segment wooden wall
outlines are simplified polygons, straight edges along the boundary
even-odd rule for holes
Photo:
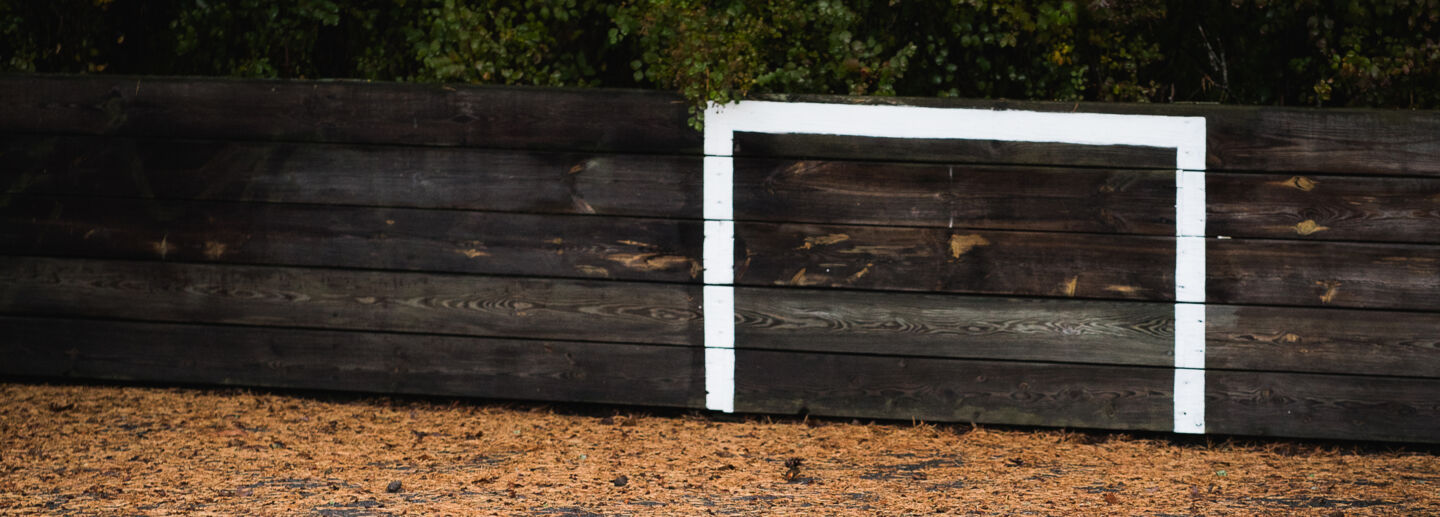
[[[701,300],[701,134],[687,127],[684,103],[658,92],[455,87],[366,83],[33,76],[0,80],[0,374],[355,390],[704,408],[706,395]],[[1137,147],[742,134],[735,141],[737,411],[1169,431],[1172,425],[1175,165],[1173,151]],[[910,100],[921,105],[1205,116],[1209,127],[1206,420],[1209,433],[1440,443],[1440,188],[1440,113],[1422,112]],[[881,102],[888,100],[809,98],[821,102]]]

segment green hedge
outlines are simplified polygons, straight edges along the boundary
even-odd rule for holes
[[[648,87],[677,90],[698,105],[763,92],[1125,101],[1207,101],[1253,104],[1440,107],[1440,0],[1239,0],[1217,1],[1107,0],[1072,1],[978,0],[920,1],[894,0],[631,0],[621,3],[585,0],[0,0],[0,68],[17,71],[309,78],[324,77],[564,86]]]

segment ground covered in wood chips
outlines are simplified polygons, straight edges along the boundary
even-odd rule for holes
[[[1169,437],[976,427],[707,416],[697,413],[641,414],[613,408],[529,406],[433,399],[394,399],[226,390],[0,383],[0,514],[107,515],[583,515],[826,514],[849,515],[956,514],[1041,515],[1072,514],[1201,515],[1440,515],[1440,463],[1433,449],[1311,442],[1178,440]]]

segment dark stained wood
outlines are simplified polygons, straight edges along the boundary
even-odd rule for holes
[[[374,268],[407,270],[692,282],[700,275],[700,246],[704,236],[698,221],[614,218],[404,209],[52,197],[12,196],[0,210],[0,247],[11,253],[116,258]]]
[[[631,151],[687,154],[699,151],[700,134],[686,126],[685,104],[670,93],[620,90],[570,90],[346,82],[256,81],[78,76],[14,76],[0,79],[0,131],[434,145],[459,145],[505,148]],[[892,103],[953,107],[1200,116],[1208,118],[1208,167],[1213,170],[1305,171],[1362,174],[1440,175],[1440,112],[1186,105],[1075,103],[938,99],[885,99],[790,96],[797,100],[855,103]],[[1039,146],[985,145],[966,153],[987,164],[1016,154],[1053,155],[1040,163],[1066,165],[1068,151]],[[801,144],[790,150],[767,149],[765,154],[798,157],[826,157]],[[898,150],[882,144],[875,151],[893,159]],[[751,143],[742,152],[760,155]],[[1118,166],[1113,158],[1099,165]]]
[[[1165,303],[983,297],[957,295],[744,287],[737,289],[736,348],[806,352],[1104,364],[1166,367],[1173,364],[1173,304]],[[1389,312],[1318,308],[1262,307],[1209,304],[1206,308],[1206,366],[1213,369],[1329,373],[1387,376],[1440,377],[1440,313]]]
[[[1263,372],[1209,371],[1206,376],[1207,432],[1227,434],[1440,443],[1440,383],[1440,379],[1392,378]]]
[[[736,219],[788,222],[838,223],[1025,230],[1174,235],[1175,174],[1173,169],[1159,171],[859,162],[736,159],[735,164],[735,215]]]
[[[699,153],[702,134],[688,127],[686,104],[673,93],[652,91],[563,89],[343,81],[295,81],[99,76],[41,76],[0,77],[0,131],[100,135],[453,146],[546,150],[605,151],[688,154]]]
[[[1135,146],[1098,146],[1054,143],[1033,143],[986,140],[928,139],[895,138],[800,134],[767,134],[736,133],[734,153],[738,157],[781,157],[805,159],[899,160],[919,162],[973,164],[1004,164],[1151,168],[1175,168],[1175,149]]]
[[[168,199],[191,199],[465,209],[522,212],[699,218],[701,160],[696,156],[548,153],[451,148],[284,143],[157,140],[108,137],[11,135],[0,138],[0,191],[15,193],[100,195]]]
[[[1207,367],[1216,369],[1261,370],[1392,376],[1440,377],[1440,313],[1383,312],[1339,309],[1256,307],[1209,305],[1207,309]]]
[[[815,286],[897,290],[1124,299],[1171,300],[1174,293],[1174,243],[1172,237],[1127,236],[834,225],[737,223],[737,284],[763,286]]]
[[[1173,304],[1039,299],[1020,299],[926,294],[795,289],[742,288],[736,289],[736,348],[887,355],[1162,366],[1173,366]]]
[[[699,286],[547,279],[498,278],[478,276],[173,263],[0,257],[0,313],[37,316],[63,316],[161,321],[429,333],[479,336],[599,341],[698,346],[701,334]]]
[[[1342,109],[1252,108],[1227,107],[1223,109],[1195,107],[1188,111],[1206,116],[1209,134],[1207,167],[1215,170],[1308,171],[1353,174],[1396,174],[1440,176],[1440,111],[1412,111],[1369,109]]]
[[[736,411],[935,421],[962,421],[983,423],[1148,430],[1171,430],[1173,374],[1171,369],[959,360],[741,350],[736,351]]]
[[[1319,240],[1389,241],[1440,244],[1440,179],[1416,178],[1296,175],[1268,175],[1213,173],[1207,175],[1208,234],[1240,237],[1285,238]]]
[[[59,319],[0,317],[0,356],[0,373],[11,375],[151,381],[520,399],[691,407],[704,406],[703,352],[700,348],[551,341],[529,341],[441,336]]]
[[[238,142],[163,141],[93,137],[11,136],[0,139],[0,186],[9,193],[88,194],[169,199],[196,199],[474,209],[527,212],[678,217],[698,217],[700,159],[675,156],[541,153],[442,148]],[[739,219],[796,222],[818,222],[1167,235],[1173,233],[1173,180],[1170,171],[1109,170],[754,159],[736,160],[736,214]],[[1209,234],[1237,237],[1437,243],[1440,235],[1440,179],[1210,173],[1208,179]]]
[[[1146,104],[922,98],[852,97],[812,95],[772,95],[757,97],[767,100],[822,102],[853,104],[896,104],[952,108],[1009,109],[1054,112],[1080,112],[1205,117],[1207,121],[1207,170],[1321,172],[1345,174],[1440,176],[1440,111],[1239,106],[1200,104]],[[931,151],[876,144],[873,152],[865,152],[862,147],[851,144],[838,147],[858,150],[845,158],[892,160],[911,152],[924,154]],[[765,151],[779,155],[812,158],[830,157],[802,138],[787,148],[776,147]],[[1021,155],[1046,155],[1048,143],[1009,151]],[[985,163],[1005,163],[1005,153],[993,153],[993,162],[982,152],[974,152]],[[1097,164],[1105,167],[1130,166],[1113,160]],[[1060,156],[1054,164],[1067,164],[1069,157]],[[761,154],[753,146],[748,149],[752,156]]]
[[[1170,237],[1099,235],[837,225],[737,223],[737,281],[738,285],[822,287],[1112,299],[1173,300],[1174,239]],[[1431,245],[1236,239],[1211,239],[1207,241],[1207,302],[1223,304],[1313,306],[1418,310],[1440,310],[1440,246]]]
[[[1262,305],[1290,305],[1425,310],[1440,310],[1440,246],[1418,245],[1232,239],[1207,241],[1207,299],[1214,302]]]

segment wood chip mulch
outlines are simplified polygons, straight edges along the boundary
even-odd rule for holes
[[[619,413],[613,408],[559,409],[461,400],[368,398],[230,390],[2,383],[0,399],[0,515],[286,515],[357,516],[410,515],[904,515],[909,514],[1074,515],[1440,515],[1440,463],[1433,448],[1281,441],[1227,441],[1048,430],[733,417],[678,412],[661,416]]]

